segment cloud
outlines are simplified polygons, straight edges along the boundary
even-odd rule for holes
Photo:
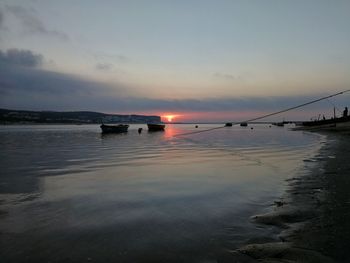
[[[7,5],[6,10],[19,20],[23,29],[25,33],[30,34],[38,34],[51,37],[54,37],[64,41],[69,40],[69,39],[68,35],[61,31],[48,29],[42,21],[36,16],[35,17],[35,13],[33,10],[29,10],[21,6]]]
[[[249,80],[250,79],[254,78],[251,72],[244,72],[240,74],[235,75],[226,73],[217,72],[212,74],[212,76],[218,80],[220,80],[232,83],[233,82],[245,82]]]
[[[120,63],[120,62],[124,63],[129,61],[130,60],[127,56],[115,54],[112,54],[104,52],[98,51],[99,52],[93,51],[95,52],[91,52],[94,59],[98,61],[103,60],[112,60],[112,61]]]
[[[173,100],[160,99],[142,98],[129,97],[124,99],[118,103],[118,107],[128,108],[130,110],[164,110],[184,112],[190,111],[201,112],[205,112],[210,111],[214,112],[227,111],[250,110],[259,110],[280,109],[283,107],[296,105],[302,101],[300,97],[293,97],[289,98],[281,97],[268,97],[264,98],[254,97],[224,98],[191,99]]]
[[[109,71],[113,68],[113,64],[109,63],[97,63],[95,67],[97,70],[104,71]]]
[[[0,28],[2,28],[4,19],[3,14],[1,8],[0,10]]]
[[[61,110],[70,109],[77,110],[82,108],[87,109],[98,110],[103,109],[106,101],[109,101],[110,105],[109,109],[112,109],[114,104],[109,98],[121,99],[126,92],[127,88],[120,84],[110,85],[82,78],[74,75],[48,71],[41,69],[40,66],[45,59],[41,54],[36,54],[29,50],[24,50],[13,49],[5,51],[0,51],[0,108],[39,109],[48,109]]]
[[[36,67],[40,66],[43,62],[43,56],[39,54],[34,54],[32,51],[28,50],[10,49],[5,52],[4,52],[0,50],[0,65],[7,66],[15,66],[32,67]]]
[[[216,72],[218,73],[214,73],[213,76],[217,78],[229,80],[235,80],[236,78],[236,77],[230,74],[222,73]]]
[[[0,7],[0,33],[4,33],[9,31],[9,30],[5,24],[5,17],[4,12]],[[0,41],[3,37],[4,36],[0,34]]]
[[[0,42],[1,42],[3,38],[2,39],[1,33],[5,31],[6,31],[6,27],[4,25],[4,16],[0,7]]]
[[[45,58],[39,54],[35,54],[29,50],[11,50],[6,52],[0,51],[0,108],[38,110],[85,110],[120,113],[163,112],[203,112],[203,115],[207,112],[217,113],[217,117],[223,112],[233,113],[242,112],[255,112],[255,117],[258,112],[273,112],[310,101],[326,94],[317,94],[312,96],[258,97],[244,97],[193,99],[159,99],[144,97],[130,96],[130,90],[135,90],[135,87],[119,84],[107,84],[82,78],[74,75],[42,70],[39,66]],[[347,106],[348,97],[340,97],[337,101],[332,101],[340,108]],[[330,109],[334,108],[325,100],[322,105],[318,104],[309,107]],[[329,111],[317,111],[321,114]]]
[[[0,92],[2,95],[0,98],[0,108],[51,110],[80,110],[78,109],[95,110],[111,109],[114,107],[103,107],[107,100],[112,105],[112,101],[113,93],[117,94],[119,100],[125,91],[124,87],[112,86],[94,81],[83,79],[73,75],[47,71],[35,68],[17,67],[7,67],[0,70]],[[113,102],[114,106],[116,101]]]

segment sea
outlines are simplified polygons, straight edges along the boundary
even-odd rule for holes
[[[325,137],[318,134],[291,130],[289,126],[278,127],[267,124],[257,124],[246,127],[236,126],[185,135],[180,134],[202,131],[219,126],[215,124],[184,124],[168,124],[164,132],[148,132],[145,124],[132,124],[127,134],[102,134],[99,125],[0,125],[0,257],[2,262],[207,262],[225,262],[232,250],[251,242],[273,239],[277,231],[273,226],[259,225],[251,219],[254,215],[268,212],[285,192],[288,179],[308,173],[313,159],[325,142]]]

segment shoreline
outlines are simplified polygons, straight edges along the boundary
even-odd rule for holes
[[[232,252],[232,262],[272,262],[348,262],[350,258],[348,250],[350,245],[350,161],[348,154],[350,147],[349,134],[337,133],[328,133],[326,143],[321,148],[318,154],[311,159],[303,160],[306,164],[310,162],[315,164],[308,173],[299,175],[287,180],[288,184],[285,194],[275,202],[270,213],[254,216],[250,219],[257,225],[275,227],[280,230],[276,237],[276,241],[248,244]]]

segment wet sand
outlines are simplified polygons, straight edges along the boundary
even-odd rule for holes
[[[280,200],[276,200],[270,213],[253,216],[252,221],[261,226],[276,228],[277,232],[273,242],[259,242],[248,244],[232,252],[233,257],[232,262],[350,262],[350,154],[350,134],[333,133],[335,134],[326,134],[328,139],[318,155],[312,159],[305,160],[305,165],[312,167],[311,172],[288,180],[288,190]]]

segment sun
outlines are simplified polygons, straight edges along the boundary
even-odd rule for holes
[[[174,117],[173,115],[166,115],[168,116],[164,116],[166,117],[168,122],[172,122],[172,121]]]
[[[175,118],[179,115],[164,115],[163,117],[167,119],[168,122],[172,122],[174,119]]]

